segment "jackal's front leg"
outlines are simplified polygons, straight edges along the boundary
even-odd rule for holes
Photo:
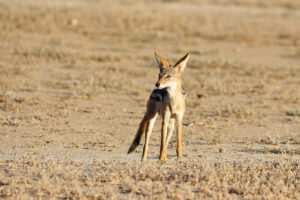
[[[169,121],[168,129],[167,133],[166,146],[166,150],[168,147],[168,145],[172,136],[174,128],[175,123],[175,119],[171,118]]]
[[[162,123],[161,136],[161,141],[160,156],[159,161],[161,162],[165,162],[167,161],[166,152],[166,138],[167,130],[170,118],[170,114],[169,113],[165,113],[163,117]]]
[[[178,159],[181,159],[182,155],[182,115],[178,115],[176,118],[177,124],[177,155]]]

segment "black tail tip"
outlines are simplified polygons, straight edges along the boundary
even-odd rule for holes
[[[128,154],[132,153],[135,149],[136,149],[137,145],[136,143],[133,143],[130,147],[128,151]]]
[[[137,147],[139,144],[139,140],[137,139],[135,139],[133,143],[131,145],[128,151],[128,154],[132,153]]]

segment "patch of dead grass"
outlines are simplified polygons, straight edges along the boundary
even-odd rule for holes
[[[291,198],[298,198],[300,169],[297,163],[283,161],[281,162],[273,162],[251,161],[227,163],[217,162],[207,163],[191,162],[173,163],[161,165],[154,163],[96,163],[89,164],[69,162],[64,162],[52,160],[44,161],[40,161],[30,158],[25,161],[0,161],[1,168],[0,173],[1,180],[0,195],[4,198],[26,197],[35,198],[37,197],[50,198],[122,198],[130,196],[132,198],[166,198],[170,199],[179,198],[191,199],[200,198],[231,198],[235,197],[244,198],[272,197]]]

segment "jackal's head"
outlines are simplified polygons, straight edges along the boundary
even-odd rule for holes
[[[183,57],[173,66],[172,67],[169,63],[156,53],[155,52],[155,56],[157,61],[160,68],[160,72],[159,75],[158,80],[155,85],[158,88],[165,88],[167,87],[175,89],[176,88],[178,83],[180,84],[181,82],[181,76],[186,66],[189,56],[189,54],[187,54]]]

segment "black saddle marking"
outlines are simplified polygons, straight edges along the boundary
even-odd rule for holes
[[[151,94],[150,97],[150,98],[155,100],[161,102],[165,99],[164,98],[167,94],[167,89],[165,88],[161,88],[163,89],[154,89]]]

